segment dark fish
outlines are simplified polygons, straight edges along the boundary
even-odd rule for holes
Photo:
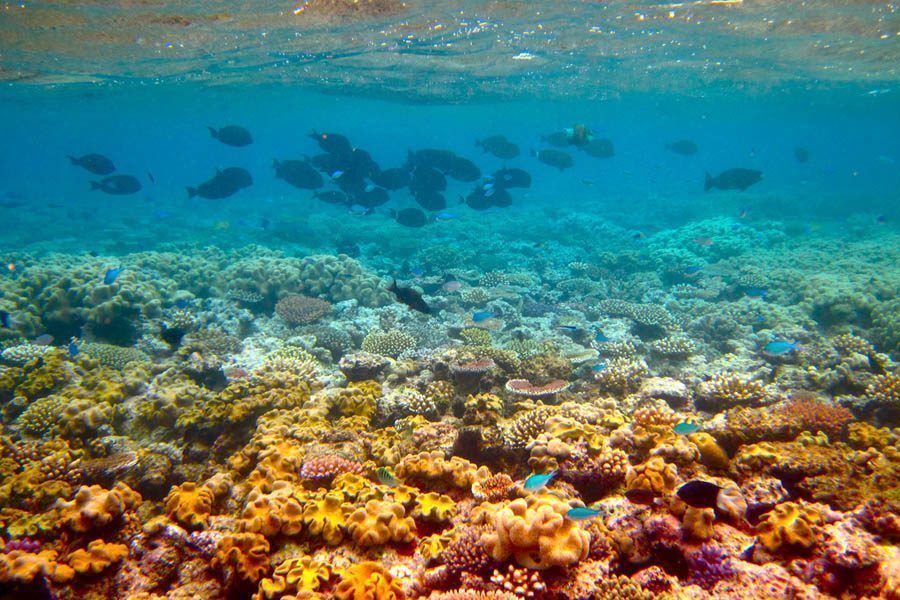
[[[67,156],[72,165],[79,166],[92,173],[98,175],[106,175],[110,174],[116,170],[112,161],[105,156],[96,153],[92,153],[79,157],[69,155]]]
[[[593,139],[581,147],[580,149],[589,155],[596,158],[612,158],[615,154],[614,146],[612,141],[604,138]]]
[[[430,211],[439,211],[446,208],[446,200],[443,194],[438,191],[427,191],[415,196],[416,202],[423,208]]]
[[[187,309],[190,304],[189,300],[185,299],[181,298],[183,299],[179,299],[174,302],[175,307],[182,310]]]
[[[67,350],[70,357],[73,358],[77,357],[80,352],[79,346],[77,345],[76,341],[72,340],[67,346]]]
[[[496,188],[490,198],[493,206],[502,208],[512,206],[512,197],[506,189],[502,188]]]
[[[241,126],[231,125],[220,128],[217,130],[209,125],[208,128],[213,138],[227,145],[237,147],[243,147],[252,144],[253,140],[249,131]]]
[[[90,181],[91,190],[99,190],[105,193],[113,195],[127,195],[136,193],[142,189],[142,185],[138,179],[130,175],[114,175],[105,178],[98,182]]]
[[[347,173],[345,173],[334,180],[340,190],[353,198],[357,198],[365,193],[368,187],[364,178],[359,176]]]
[[[695,479],[682,484],[676,491],[676,495],[682,500],[689,505],[696,508],[716,508],[719,495],[721,488],[717,484],[699,479]]]
[[[117,267],[115,268],[110,268],[104,273],[103,282],[106,285],[112,285],[117,279],[119,275],[123,272],[124,268],[122,267]]]
[[[444,191],[447,187],[447,183],[446,179],[439,169],[427,166],[417,167],[413,170],[409,186],[410,192],[414,195],[429,191]]]
[[[409,227],[421,227],[427,224],[427,217],[423,211],[417,208],[408,208],[398,211],[392,211],[392,215],[399,224]]]
[[[244,169],[239,167],[230,167],[223,170],[217,170],[216,175],[209,180],[195,187],[187,187],[188,198],[192,198],[198,196],[208,199],[221,199],[229,197],[236,193],[242,189],[250,186],[253,182],[250,173]]]
[[[370,208],[374,208],[382,205],[388,202],[390,199],[388,192],[382,188],[372,186],[356,196],[356,201],[361,205]]]
[[[800,147],[794,147],[794,156],[798,163],[804,163],[808,162],[809,157],[809,153],[807,149]]]
[[[334,172],[342,171],[349,166],[349,162],[345,156],[333,154],[325,153],[313,156],[308,162],[321,171],[327,173],[330,177]]]
[[[322,150],[331,154],[346,156],[351,156],[353,149],[348,138],[340,134],[332,133],[321,133],[314,131],[309,134],[316,141]]]
[[[430,314],[430,308],[424,300],[421,294],[411,287],[407,287],[403,288],[398,286],[396,280],[393,280],[391,286],[387,289],[394,294],[398,301],[412,309],[425,314]]]
[[[653,504],[656,497],[656,495],[652,490],[645,488],[634,488],[626,491],[625,495],[627,499],[636,504],[642,504],[646,505]]]
[[[724,171],[715,177],[706,172],[704,191],[708,191],[715,188],[722,190],[729,190],[736,189],[741,191],[745,190],[762,179],[762,171],[743,168],[733,168]]]
[[[556,147],[565,147],[569,145],[569,137],[566,131],[558,131],[550,134],[544,135],[541,136],[541,141]]]
[[[8,311],[0,310],[0,324],[3,328],[7,328],[7,329],[11,327],[12,319],[11,315]]]
[[[359,148],[355,148],[351,154],[345,172],[365,178],[371,178],[372,175],[380,171],[380,168],[368,152]]]
[[[471,160],[461,157],[455,156],[452,162],[451,167],[447,172],[447,176],[459,181],[468,182],[475,181],[481,177],[481,170]]]
[[[670,151],[679,155],[688,156],[696,154],[698,151],[698,147],[694,141],[685,139],[666,144],[665,148]]]
[[[471,208],[475,210],[486,210],[494,205],[492,197],[487,195],[487,191],[480,187],[478,187],[470,193],[465,199],[465,203]]]
[[[557,168],[561,171],[572,167],[574,162],[571,156],[567,153],[562,151],[550,149],[546,149],[538,151],[532,151],[532,155],[545,164]]]
[[[317,189],[323,186],[323,179],[319,172],[314,169],[308,162],[297,160],[287,160],[283,161],[273,160],[273,166],[276,178],[281,179],[293,186],[302,189]]]
[[[477,146],[480,146],[485,152],[489,153],[498,158],[503,159],[509,159],[517,157],[520,152],[519,147],[505,138],[505,136],[499,135],[495,135],[475,142]]]
[[[379,170],[371,174],[370,178],[373,183],[391,191],[399,189],[408,186],[410,181],[410,174],[408,170],[404,168],[390,168],[392,169]]]
[[[428,167],[439,170],[445,173],[452,169],[456,156],[454,152],[448,150],[436,149],[425,149],[408,153],[408,165],[412,167]]]
[[[505,168],[494,172],[493,177],[496,186],[504,188],[530,188],[532,179],[529,173],[521,169],[515,168]]]
[[[314,197],[324,202],[331,204],[347,204],[348,198],[346,194],[340,191],[334,190],[327,191],[314,193]]]
[[[147,175],[148,179],[150,182],[155,184],[155,178],[151,171],[147,171]]]

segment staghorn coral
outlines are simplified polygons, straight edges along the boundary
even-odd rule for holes
[[[733,373],[716,373],[709,379],[700,383],[697,388],[695,401],[698,409],[718,412],[722,410],[736,406],[754,406],[764,403],[768,398],[768,394],[764,385],[758,381],[745,379]]]
[[[542,570],[553,567],[567,567],[585,559],[590,549],[590,534],[565,516],[571,507],[568,502],[549,494],[532,494],[526,498],[514,500],[496,510],[490,517],[490,529],[482,535],[481,541],[490,556],[495,560],[502,561],[512,558],[520,565],[532,569]]]

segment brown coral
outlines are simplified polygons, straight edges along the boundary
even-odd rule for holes
[[[165,499],[165,511],[168,516],[187,527],[194,528],[206,526],[215,498],[213,491],[208,487],[191,482],[187,482],[181,485],[173,487]]]
[[[236,533],[223,536],[218,543],[211,563],[213,567],[222,569],[228,576],[255,583],[261,579],[269,570],[269,544],[263,536],[257,533]]]
[[[378,563],[370,561],[365,561],[342,570],[338,573],[340,581],[334,589],[334,597],[340,600],[361,600],[365,599],[380,600],[401,600],[404,595],[399,585],[383,566]]]
[[[112,490],[106,490],[97,485],[89,486],[81,486],[72,501],[58,501],[59,519],[60,524],[74,531],[82,533],[107,525],[130,509],[136,508],[141,503],[141,496],[121,482],[116,484]]]
[[[720,411],[735,406],[750,406],[762,404],[767,400],[768,394],[764,385],[760,381],[746,379],[731,373],[717,373],[707,380],[698,384],[696,400],[697,408],[703,410]]]
[[[113,564],[118,562],[128,555],[128,547],[122,544],[107,543],[102,540],[93,540],[88,545],[87,549],[80,549],[73,552],[67,558],[68,564],[79,574],[98,574]]]
[[[276,305],[275,310],[278,315],[286,322],[292,325],[305,324],[311,323],[330,313],[332,308],[331,303],[325,300],[301,295],[292,294],[283,297]]]

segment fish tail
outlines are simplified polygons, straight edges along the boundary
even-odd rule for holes
[[[714,180],[712,176],[707,172],[705,175],[705,178],[704,191],[707,192],[714,187]]]
[[[79,163],[79,159],[78,158],[71,155],[66,155],[66,157],[70,160],[71,164],[76,165],[80,164]]]
[[[92,191],[96,190],[101,189],[102,185],[98,182],[92,181],[90,183],[90,190]]]
[[[209,128],[210,133],[214,138],[218,138],[218,133],[216,129],[211,126],[207,126],[208,130]]]
[[[186,189],[188,196],[189,199],[194,198],[197,194],[197,189],[192,187],[187,187]]]

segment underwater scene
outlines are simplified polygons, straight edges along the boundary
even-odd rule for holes
[[[0,579],[0,599],[444,600],[843,599],[900,599],[900,10],[893,2],[740,0],[564,2],[345,0],[85,1],[4,3],[0,9]]]

